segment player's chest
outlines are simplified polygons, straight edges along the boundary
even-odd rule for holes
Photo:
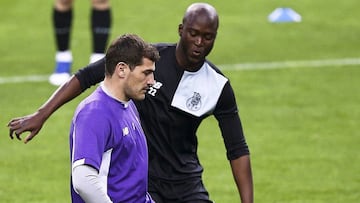
[[[199,117],[209,113],[215,108],[218,99],[224,86],[228,79],[217,73],[206,64],[205,64],[199,71],[195,72],[179,71],[173,68],[166,68],[158,70],[155,74],[156,83],[152,86],[148,92],[149,100],[159,101],[163,104],[168,105],[172,108],[175,108],[195,116]]]

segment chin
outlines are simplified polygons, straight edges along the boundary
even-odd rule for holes
[[[145,98],[145,94],[141,95],[138,96],[133,98],[135,100],[144,100]]]
[[[201,56],[202,57],[198,56],[195,56],[197,57],[189,57],[189,62],[193,65],[197,65],[202,64],[205,60],[205,58]]]

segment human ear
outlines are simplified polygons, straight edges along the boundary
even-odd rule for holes
[[[124,76],[125,78],[126,73],[125,68],[126,70],[127,64],[123,62],[119,62],[116,66],[116,72],[118,76],[123,78]]]
[[[178,29],[178,33],[180,37],[182,36],[183,28],[183,24],[179,24]]]

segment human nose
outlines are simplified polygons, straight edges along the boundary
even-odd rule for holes
[[[201,36],[199,36],[195,38],[195,44],[198,46],[202,44],[203,40]]]
[[[155,83],[154,75],[152,72],[148,77],[148,78],[147,82],[148,86],[153,86]]]

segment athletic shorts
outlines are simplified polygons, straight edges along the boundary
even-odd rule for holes
[[[214,203],[209,199],[209,195],[203,184],[203,183],[200,177],[197,177],[185,180],[177,181],[166,181],[157,179],[152,177],[151,179],[149,176],[148,190],[153,200],[157,203]]]

